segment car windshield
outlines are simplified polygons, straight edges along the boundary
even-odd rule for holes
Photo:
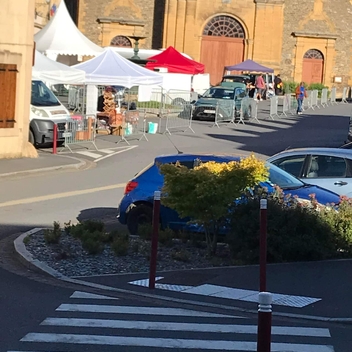
[[[32,81],[31,96],[31,105],[38,106],[57,106],[61,105],[57,98],[56,97],[48,87],[41,81]]]
[[[226,99],[234,99],[234,89],[215,88],[214,87],[209,89],[203,94],[204,99],[205,98]]]
[[[274,165],[270,163],[266,163],[269,168],[269,182],[278,186],[282,189],[297,188],[303,187],[304,185],[305,184],[298,179]]]

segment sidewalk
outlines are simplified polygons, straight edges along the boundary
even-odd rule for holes
[[[77,158],[67,156],[55,155],[43,153],[39,153],[38,158],[30,158],[8,159],[0,159],[0,177],[5,177],[17,175],[23,175],[38,172],[52,171],[56,170],[69,169],[78,169],[84,166],[86,162]]]
[[[352,285],[350,278],[352,269],[352,260],[334,261],[267,265],[267,290],[273,294],[273,313],[288,316],[304,316],[310,319],[340,321],[347,319],[352,323],[352,303],[351,299]],[[148,273],[144,274],[111,275],[103,276],[78,278],[79,280],[125,290],[133,291],[143,294],[151,294],[162,296],[167,299],[173,299],[190,300],[198,303],[220,305],[230,307],[234,307],[253,312],[257,310],[257,297],[259,282],[259,266],[247,266],[243,267],[219,268],[181,271],[175,272],[158,272],[157,276],[163,278],[158,280],[155,290],[148,290]],[[140,279],[141,282],[129,283]]]

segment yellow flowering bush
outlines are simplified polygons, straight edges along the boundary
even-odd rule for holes
[[[221,228],[225,223],[229,212],[229,208],[237,198],[241,197],[246,189],[255,187],[259,182],[267,180],[268,176],[268,170],[264,162],[252,155],[239,160],[226,163],[220,163],[212,161],[204,163],[200,163],[192,169],[183,166],[178,163],[161,165],[160,169],[165,178],[163,192],[168,195],[162,199],[163,204],[177,211],[182,218],[188,218],[199,225],[203,226],[206,238],[209,254],[215,254],[217,243],[217,236]]]

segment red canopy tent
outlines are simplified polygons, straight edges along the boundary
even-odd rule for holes
[[[165,50],[161,53],[151,57],[147,59],[155,62],[148,62],[145,67],[151,70],[158,67],[163,67],[168,69],[168,72],[174,73],[195,74],[204,73],[204,65],[188,58],[184,56],[174,48],[171,46]]]

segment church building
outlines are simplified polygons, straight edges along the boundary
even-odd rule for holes
[[[351,84],[352,58],[351,46],[352,30],[349,21],[352,11],[352,0],[306,0],[302,1],[284,0],[99,0],[65,0],[68,8],[79,29],[91,40],[101,46],[114,45],[132,47],[135,35],[141,37],[140,47],[157,49],[173,46],[178,50],[205,64],[206,70],[211,76],[211,84],[217,84],[224,72],[224,66],[236,64],[247,59],[251,59],[263,65],[271,67],[286,80],[298,82],[317,83],[340,87]],[[49,7],[58,6],[60,0],[36,0],[37,4],[49,1]]]

